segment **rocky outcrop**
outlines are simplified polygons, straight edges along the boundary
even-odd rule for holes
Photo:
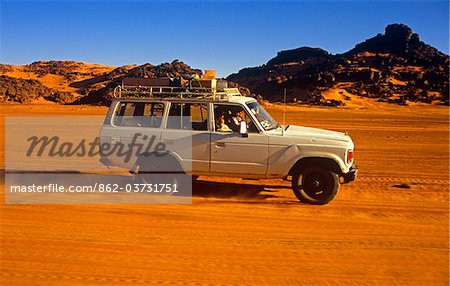
[[[175,60],[170,63],[164,63],[155,66],[149,63],[129,69],[125,68],[117,68],[109,73],[96,78],[92,84],[97,83],[100,81],[106,81],[106,85],[91,90],[87,87],[79,92],[83,92],[87,95],[78,99],[75,103],[78,104],[97,104],[106,105],[110,103],[113,95],[113,90],[117,85],[121,84],[122,78],[126,77],[129,78],[147,78],[168,77],[172,78],[181,77],[182,75],[195,74],[202,75],[202,71],[199,69],[193,69],[188,65],[179,60]]]
[[[38,80],[34,80],[32,79],[28,80],[15,78],[2,75],[4,76],[0,76],[0,102],[12,102],[27,103],[42,98],[59,103],[67,103],[73,101],[74,99],[72,94],[68,92],[63,92],[43,86]]]
[[[13,70],[13,66],[11,65],[4,64],[0,64],[0,73],[5,73],[12,72]]]
[[[400,104],[407,104],[407,101],[442,104],[449,104],[449,57],[421,41],[419,35],[415,34],[410,28],[402,24],[394,24],[386,27],[384,34],[380,34],[357,45],[349,51],[340,55],[332,55],[321,49],[304,47],[292,50],[279,52],[276,57],[270,60],[262,66],[242,69],[238,73],[230,75],[227,79],[249,88],[251,92],[257,94],[270,101],[281,101],[285,88],[288,101],[295,101],[308,104],[327,105],[342,105],[343,101],[335,100],[328,100],[322,96],[322,92],[334,87],[344,87],[348,92],[358,96],[374,98],[380,101],[390,102]]]
[[[74,80],[80,76],[91,76],[94,74],[90,71],[83,71],[85,67],[84,63],[72,61],[37,61],[25,66],[24,71],[36,74],[40,77],[50,74],[62,76],[70,80]]]
[[[428,45],[421,41],[419,35],[413,32],[411,28],[403,24],[394,24],[386,26],[385,30],[385,34],[380,34],[357,45],[351,50],[344,54],[347,58],[362,52],[369,52],[374,53],[389,54],[401,57],[404,64],[425,66],[427,67],[442,64],[446,57],[448,62],[448,56],[440,52],[436,49]]]
[[[202,71],[198,69],[193,69],[188,65],[178,60],[174,60],[173,62],[160,64],[155,66],[149,63],[138,66],[126,66],[118,67],[112,70],[107,67],[96,65],[91,65],[79,62],[67,61],[41,61],[20,67],[20,74],[28,74],[33,76],[36,80],[17,78],[4,75],[2,77],[0,89],[2,96],[0,100],[4,101],[23,102],[29,102],[42,97],[56,102],[65,103],[71,102],[77,104],[100,104],[105,105],[110,102],[113,90],[117,85],[121,84],[122,78],[127,77],[145,78],[168,77],[178,77],[195,74],[202,75]],[[44,86],[40,80],[43,77],[50,74],[64,77],[69,82],[68,86],[76,89],[76,94],[71,93]],[[14,73],[14,66],[8,65],[0,65],[0,74],[7,74]]]
[[[301,63],[307,61],[313,61],[315,60],[319,62],[330,60],[334,57],[325,50],[318,48],[304,47],[300,47],[300,48],[278,52],[276,57],[268,61],[267,66],[281,65],[285,64],[288,65],[291,63]]]
[[[333,67],[335,61],[332,55],[322,49],[303,47],[294,50],[284,51],[278,53],[276,57],[268,61],[268,63],[259,67],[243,69],[239,73],[228,76],[227,80],[238,83],[242,86],[249,88],[253,93],[257,94],[270,101],[281,101],[285,87],[287,91],[287,96],[291,101],[296,100],[311,102],[310,97],[314,92],[317,86],[331,86],[335,80],[334,77],[328,70]]]
[[[134,68],[129,71],[125,74],[125,77],[155,78],[158,77],[178,77],[184,74],[195,74],[202,75],[202,71],[198,69],[193,69],[189,66],[181,61],[177,60],[172,61],[174,62],[168,63],[163,63],[159,65],[155,66],[148,63]]]

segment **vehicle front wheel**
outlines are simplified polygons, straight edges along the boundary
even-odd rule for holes
[[[301,202],[311,204],[322,205],[327,203],[334,199],[339,189],[339,178],[337,174],[329,170],[320,167],[313,166],[309,167],[305,167],[295,173],[292,178],[292,188],[295,195]]]

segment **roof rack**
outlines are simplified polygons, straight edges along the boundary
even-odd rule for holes
[[[165,98],[190,99],[194,98],[199,99],[228,100],[230,96],[242,96],[238,89],[239,88],[223,88],[219,91],[216,90],[215,85],[211,87],[194,87],[190,82],[189,87],[177,86],[171,86],[127,85],[126,86],[122,80],[122,84],[116,87],[113,94],[114,98]]]

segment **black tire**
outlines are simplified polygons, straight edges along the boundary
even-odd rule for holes
[[[149,153],[151,154],[146,154],[141,156],[137,161],[133,169],[138,171],[133,175],[133,184],[148,184],[155,183],[152,178],[156,175],[153,174],[159,171],[158,166],[162,163],[159,157],[158,157],[153,153]]]
[[[292,178],[292,188],[295,195],[301,202],[318,205],[323,205],[329,203],[337,195],[340,185],[339,180],[339,176],[334,172],[318,166],[306,166],[299,170],[296,171]]]

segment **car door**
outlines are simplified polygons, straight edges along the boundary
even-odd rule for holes
[[[205,173],[209,172],[210,149],[210,137],[208,115],[208,103],[194,102],[172,101],[170,104],[166,127],[161,136],[161,142],[165,145],[167,150],[176,154],[179,160],[181,160],[185,171],[196,173]]]
[[[231,174],[239,176],[242,175],[248,175],[265,176],[267,169],[268,147],[268,136],[259,130],[254,120],[244,108],[240,104],[220,103],[214,103],[212,112],[214,127],[211,133],[211,173]],[[248,137],[243,137],[239,132],[239,128],[238,124],[239,118],[246,121],[248,125]]]

